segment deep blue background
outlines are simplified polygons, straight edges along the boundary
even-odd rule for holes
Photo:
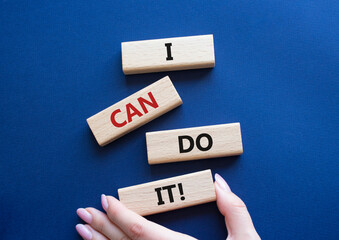
[[[77,208],[91,206],[100,208],[100,193],[117,195],[117,188],[128,186],[210,168],[225,177],[234,192],[246,202],[258,232],[263,239],[337,239],[339,232],[338,126],[339,56],[339,1],[272,0],[252,1],[229,0],[225,1],[38,1],[1,1],[0,34],[0,141],[0,239],[79,239],[73,227],[80,221],[75,212]],[[241,122],[244,151],[243,156],[152,166],[147,165],[145,132],[151,131],[236,122]],[[121,41],[127,41],[196,35],[214,33],[216,68],[164,73],[124,76],[121,67]],[[169,75],[183,100],[183,105],[103,148],[98,146],[86,122],[87,118],[166,75]],[[200,239],[224,239],[227,235],[222,218],[214,203],[203,205],[156,215],[148,218],[172,229],[190,234]]]

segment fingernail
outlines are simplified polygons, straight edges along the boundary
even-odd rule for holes
[[[107,198],[105,194],[103,194],[101,196],[101,200],[102,206],[106,212],[107,208],[108,210],[108,203]]]
[[[84,221],[89,224],[92,222],[92,216],[88,211],[83,208],[79,208],[78,210],[77,208],[77,213],[80,218]]]
[[[87,240],[91,240],[92,238],[92,233],[90,231],[85,225],[81,224],[77,224],[76,227],[76,229],[79,234],[83,239]]]
[[[218,174],[216,172],[215,177],[215,179],[218,185],[219,186],[224,190],[228,191],[232,191],[231,190],[229,186],[225,180]]]

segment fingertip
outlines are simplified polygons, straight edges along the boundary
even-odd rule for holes
[[[77,208],[77,214],[81,219],[87,223],[89,223],[89,225],[92,221],[92,216],[87,210],[83,208],[79,208],[78,210]]]
[[[101,197],[101,203],[104,210],[107,211],[108,207],[108,203],[107,198],[105,194],[102,194]]]
[[[215,175],[215,181],[219,187],[225,191],[231,192],[231,190],[229,186],[225,180],[225,179],[221,177],[217,172]]]
[[[116,198],[112,196],[106,196],[106,197],[108,204],[109,205],[118,204],[122,205],[122,203]]]
[[[241,236],[248,232],[252,234],[256,233],[249,213],[245,204],[239,197],[232,192],[224,191],[216,182],[215,184],[217,200],[217,205],[220,212],[225,218],[226,225],[228,230],[229,234]]]
[[[96,210],[96,209],[92,207],[88,207],[86,208],[85,209],[85,210],[90,211]]]
[[[92,233],[88,227],[89,226],[86,226],[82,224],[78,224],[75,226],[76,230],[81,237],[86,240],[91,240],[93,236]]]
[[[112,196],[107,196],[103,194],[102,193],[101,202],[104,209],[107,213],[110,212],[114,211],[114,209],[120,209],[124,208],[124,206],[119,200]]]
[[[109,195],[107,196],[106,197],[114,201],[118,201],[114,196]]]
[[[219,210],[221,214],[225,216],[225,201],[226,195],[225,197],[226,192],[222,190],[218,184],[219,183],[215,183],[214,186],[215,186],[216,194],[216,202]]]

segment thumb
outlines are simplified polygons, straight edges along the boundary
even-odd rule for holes
[[[260,239],[260,238],[255,229],[251,218],[246,206],[242,200],[232,192],[230,188],[226,182],[219,174],[215,174],[215,185],[217,200],[217,205],[220,212],[225,217],[225,221],[228,233],[228,239]]]

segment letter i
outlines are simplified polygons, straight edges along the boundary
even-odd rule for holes
[[[173,60],[173,57],[171,55],[171,49],[172,43],[165,43],[165,45],[167,49],[167,56],[166,60],[168,61],[169,60]]]
[[[155,188],[155,190],[157,193],[158,201],[158,205],[162,205],[165,204],[165,203],[162,198],[161,192],[161,188]]]

